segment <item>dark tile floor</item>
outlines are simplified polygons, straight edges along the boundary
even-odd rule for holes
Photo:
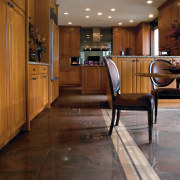
[[[117,180],[126,179],[123,169],[118,157],[111,139],[107,134],[107,129],[101,112],[101,108],[108,108],[106,96],[81,96],[79,88],[64,88],[60,90],[60,98],[53,104],[51,109],[46,109],[35,118],[31,123],[31,132],[23,132],[18,135],[6,146],[0,150],[0,180],[49,180],[72,180]],[[151,145],[147,144],[148,135],[147,132],[147,114],[143,112],[121,112],[121,120],[148,160],[162,180],[176,180],[180,179],[180,123],[179,119],[180,115],[180,111],[172,110],[160,109],[158,113],[158,124],[154,125],[153,134],[153,142]]]
[[[168,109],[161,108],[158,112],[158,122],[154,125],[153,132],[153,144],[147,144],[146,142],[148,137],[147,128],[147,114],[143,112],[123,112],[121,117],[122,122],[137,144],[142,151],[145,156],[158,175],[162,180],[180,180],[180,109],[172,109],[166,108]]]
[[[101,107],[107,107],[106,96],[80,96],[80,88],[76,88],[72,91],[70,88],[60,90],[60,98],[53,104],[51,109],[46,109],[31,122],[31,132],[23,132],[18,135],[6,146],[0,151],[0,180],[29,180],[40,179],[44,180],[48,179],[77,180],[85,179],[90,180],[107,180],[126,179],[120,162],[110,137],[106,135],[108,131],[107,129],[101,112]]]

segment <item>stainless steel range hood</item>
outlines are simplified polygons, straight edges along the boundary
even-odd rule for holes
[[[84,51],[108,51],[110,49],[108,45],[103,42],[100,41],[100,36],[101,38],[100,32],[100,28],[98,27],[93,27],[93,42],[88,43],[83,46]]]

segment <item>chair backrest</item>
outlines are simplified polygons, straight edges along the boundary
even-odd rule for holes
[[[104,60],[108,76],[109,83],[112,96],[113,100],[114,98],[115,93],[120,93],[120,87],[119,89],[120,82],[119,73],[117,67],[113,61],[109,58],[105,57],[107,58],[104,58]]]
[[[155,60],[150,63],[149,70],[150,73],[155,73],[166,74],[170,74],[170,71],[164,69],[167,69],[171,67],[172,67],[172,65],[169,61],[160,59],[157,60]],[[161,78],[151,77],[151,81],[153,85],[154,90],[156,85],[158,87],[163,87],[167,86],[172,83],[174,79],[166,78]]]

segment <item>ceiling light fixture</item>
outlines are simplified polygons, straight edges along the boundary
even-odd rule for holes
[[[98,12],[99,17],[101,14],[102,16],[102,12]]]
[[[92,10],[89,8],[84,9],[87,11],[88,11]]]
[[[112,13],[113,12],[117,10],[115,8],[111,8]]]
[[[90,36],[88,33],[86,36]]]
[[[109,19],[113,18],[111,17],[113,16],[108,16]]]
[[[148,0],[147,3],[148,4],[152,4],[154,2],[152,0]]]
[[[129,20],[130,23],[135,22],[133,20]]]
[[[65,11],[64,15],[68,15],[70,13],[66,12]]]
[[[85,18],[89,18],[89,16],[85,16]]]
[[[149,14],[149,18],[153,18],[155,16],[153,14]]]
[[[118,25],[122,25],[121,21],[120,23],[119,21]]]
[[[68,22],[69,25],[73,24],[71,23],[73,22]]]

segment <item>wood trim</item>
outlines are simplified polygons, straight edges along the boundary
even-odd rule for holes
[[[160,11],[167,6],[171,5],[172,4],[177,1],[177,4],[179,2],[180,4],[179,0],[166,0],[166,2],[161,5],[158,9]]]

